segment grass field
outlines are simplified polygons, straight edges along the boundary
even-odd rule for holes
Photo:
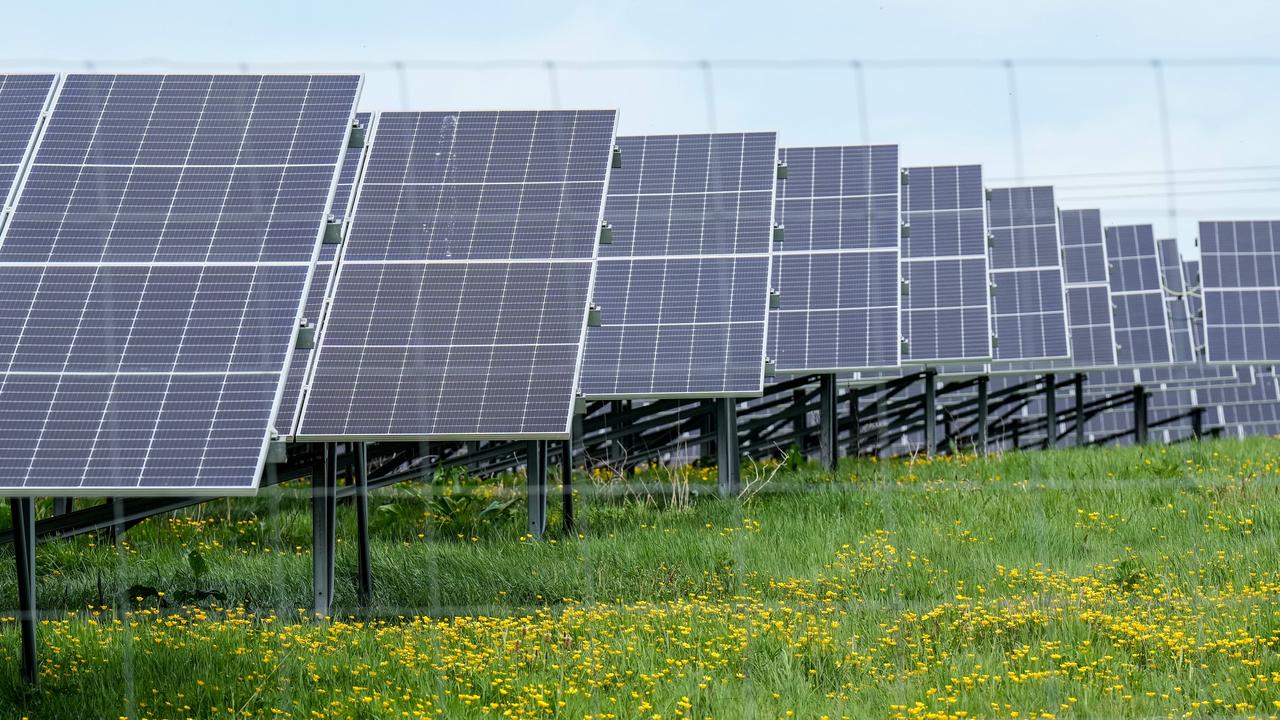
[[[845,462],[835,479],[799,462],[746,467],[752,490],[740,502],[712,499],[714,471],[650,469],[626,480],[601,473],[580,479],[581,533],[537,542],[524,538],[518,476],[482,485],[460,476],[441,477],[434,487],[394,488],[375,493],[373,515],[374,604],[366,615],[356,609],[351,510],[340,507],[337,618],[325,623],[305,619],[310,596],[309,518],[303,485],[270,489],[257,498],[220,501],[131,529],[119,543],[87,537],[39,547],[42,670],[39,690],[26,690],[17,679],[17,630],[11,618],[0,626],[0,718],[320,718],[547,717],[588,718],[1265,717],[1280,714],[1280,441],[1262,440],[1134,449],[1062,451],[910,462]],[[0,605],[15,607],[13,573],[0,572]]]

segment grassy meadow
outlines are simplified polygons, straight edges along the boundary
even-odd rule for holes
[[[553,494],[550,537],[540,542],[524,537],[523,477],[478,480],[448,473],[433,484],[387,488],[371,496],[374,597],[368,610],[359,608],[354,591],[354,520],[349,506],[339,507],[338,591],[334,620],[310,621],[310,524],[305,483],[267,489],[258,497],[214,502],[134,527],[118,541],[89,536],[38,547],[41,683],[32,691],[18,680],[18,632],[11,617],[0,624],[0,718],[646,718],[898,718],[1275,717],[1280,712],[1280,440],[1259,439],[1123,449],[1042,452],[908,461],[845,460],[834,477],[798,460],[743,466],[748,489],[735,501],[714,498],[714,468],[648,468],[622,478],[602,471],[578,478],[580,526],[572,536],[561,533]],[[16,607],[11,551],[0,548],[0,607]]]

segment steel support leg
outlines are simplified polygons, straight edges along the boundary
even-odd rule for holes
[[[1013,449],[1017,450],[1021,448],[1021,420],[1017,418],[1013,418],[1010,422],[1011,426],[1012,442]]]
[[[337,480],[336,443],[324,443],[312,472],[313,583],[313,611],[317,617],[328,617],[331,611],[334,591],[334,571],[336,540],[336,500]]]
[[[936,399],[936,371],[932,369],[925,369],[924,374],[924,436],[925,450],[926,456],[932,457],[937,452],[937,422]]]
[[[528,507],[528,534],[537,539],[543,538],[546,530],[548,449],[547,441],[529,441],[527,445],[527,485]]]
[[[705,412],[701,426],[701,457],[709,461],[717,457],[716,442],[716,429],[717,405],[715,399],[702,400],[701,407]]]
[[[357,531],[357,594],[361,606],[368,606],[372,598],[372,576],[369,534],[368,485],[367,446],[364,442],[351,443],[354,447],[354,465],[353,469],[355,492],[354,502],[356,511]]]
[[[11,518],[12,522],[21,636],[21,671],[23,680],[33,687],[38,681],[37,639],[36,635],[37,619],[35,563],[35,525],[34,502],[31,497],[16,497],[10,499]]]
[[[1138,444],[1144,444],[1148,442],[1148,427],[1147,394],[1143,386],[1137,384],[1134,388],[1133,404],[1134,406],[1134,424],[1135,442]]]
[[[807,408],[807,391],[803,388],[799,388],[793,391],[793,408],[797,410],[793,424],[795,432],[795,439],[794,443],[802,455],[807,457],[810,444],[808,436],[808,414],[803,408]]]
[[[576,522],[572,478],[575,451],[583,436],[583,417],[579,415],[574,415],[571,425],[571,432],[570,439],[562,443],[561,460],[562,500],[562,518],[565,534],[572,534],[576,528]]]
[[[839,431],[837,405],[838,400],[837,393],[836,376],[832,374],[821,374],[819,393],[820,397],[820,441],[819,446],[822,465],[829,472],[835,472],[838,461],[838,437]]]
[[[981,455],[986,455],[988,448],[989,378],[986,376],[982,376],[977,379],[977,409],[976,428],[977,432],[976,447],[976,452]]]
[[[1075,411],[1075,443],[1077,447],[1084,447],[1086,443],[1086,428],[1085,409],[1084,388],[1085,376],[1082,372],[1074,375]]]
[[[721,497],[736,497],[741,490],[740,463],[737,427],[736,398],[721,398],[716,400],[717,461],[718,473],[718,489]]]
[[[1192,409],[1192,414],[1191,418],[1192,426],[1192,436],[1194,440],[1200,440],[1203,436],[1203,421],[1205,408],[1198,406]]]
[[[68,496],[54,498],[54,514],[57,516],[65,515],[74,511],[74,497]]]
[[[1046,437],[1045,448],[1056,448],[1058,433],[1056,395],[1056,374],[1048,373],[1044,376],[1045,394]]]
[[[857,387],[849,389],[848,402],[851,421],[850,440],[847,454],[851,457],[856,458],[860,456],[862,451],[861,444],[861,426],[860,393]]]

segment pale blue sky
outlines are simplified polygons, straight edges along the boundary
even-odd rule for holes
[[[1280,63],[1188,65],[1172,61],[1201,58],[1279,58],[1280,2],[1219,3],[1094,1],[836,2],[489,2],[447,3],[223,1],[219,2],[18,3],[7,8],[6,42],[0,49],[0,69],[9,70],[106,70],[226,70],[244,63],[251,69],[361,70],[367,73],[364,109],[400,109],[406,98],[392,61],[407,60],[407,102],[415,110],[552,106],[550,75],[540,61],[561,60],[556,76],[562,107],[619,107],[623,133],[703,131],[710,127],[705,77],[697,65],[677,61],[711,60],[716,130],[778,129],[783,145],[858,143],[864,138],[851,59],[865,59],[867,138],[900,144],[904,164],[983,163],[990,185],[1010,184],[1016,172],[1006,69],[995,63],[888,67],[871,61],[939,59],[1165,59],[1174,165],[1178,172],[1178,237],[1190,255],[1195,218],[1280,217]],[[1154,74],[1150,64],[1049,66],[1018,62],[1016,70],[1024,175],[1057,185],[1062,207],[1103,207],[1107,223],[1153,222],[1159,235],[1172,234],[1163,182],[1164,161]],[[832,65],[730,65],[719,60],[842,60]],[[441,61],[484,63],[503,60],[534,61],[526,66],[450,67]],[[651,60],[655,65],[608,66],[614,60]],[[1076,173],[1122,173],[1111,176],[1065,177]]]

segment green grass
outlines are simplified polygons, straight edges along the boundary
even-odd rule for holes
[[[1038,452],[931,462],[844,462],[835,479],[804,463],[746,467],[752,490],[742,501],[717,501],[707,472],[654,468],[633,477],[579,477],[580,534],[531,542],[523,533],[522,478],[509,476],[485,483],[450,476],[431,486],[390,488],[372,496],[375,601],[366,612],[355,604],[352,512],[340,507],[337,605],[333,623],[304,620],[311,595],[310,527],[305,485],[272,488],[257,497],[216,502],[136,526],[118,544],[87,537],[39,547],[42,672],[40,689],[29,692],[17,681],[17,632],[11,620],[0,627],[0,717],[718,717],[944,717],[1272,715],[1280,711],[1280,505],[1277,500],[1280,441],[1261,440],[1133,449]],[[0,606],[16,606],[12,572],[0,574]],[[441,502],[480,492],[480,501]]]

